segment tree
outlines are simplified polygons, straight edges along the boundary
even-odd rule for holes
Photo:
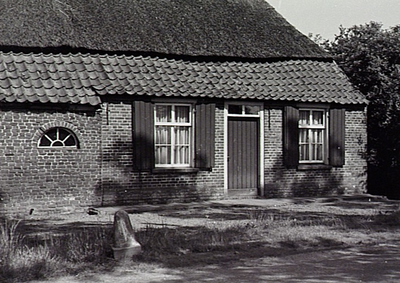
[[[368,116],[368,192],[376,194],[382,194],[392,198],[400,198],[400,76],[400,25],[387,29],[383,29],[381,24],[374,22],[347,28],[339,27],[340,32],[333,41],[327,41],[320,43],[325,49],[333,55],[335,60],[348,76],[353,84],[369,99]]]

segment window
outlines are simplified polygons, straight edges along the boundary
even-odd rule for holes
[[[191,165],[192,149],[192,106],[185,104],[156,104],[154,110],[155,108],[155,167],[187,167]]]
[[[57,128],[52,128],[45,132],[41,137],[39,141],[38,146],[42,148],[78,148],[78,141],[74,133],[67,129],[66,128],[56,127]]]
[[[323,163],[325,160],[326,152],[325,154],[326,136],[326,114],[325,110],[306,110],[300,109],[299,114],[299,159],[300,163]]]
[[[149,171],[160,172],[171,169],[186,172],[190,172],[200,170],[212,170],[215,158],[215,103],[203,100],[201,100],[196,103],[169,103],[165,102],[155,103],[144,100],[133,101],[134,112],[132,125],[133,127],[133,143],[134,169],[138,171]]]
[[[345,161],[345,108],[301,108],[299,109],[293,106],[286,106],[284,109],[284,119],[283,123],[284,131],[283,141],[284,149],[284,161],[287,168],[300,168],[299,165],[306,165],[301,167],[308,167],[308,163],[313,168],[318,168],[320,164],[340,167],[344,165]]]
[[[230,116],[239,115],[253,115],[258,116],[261,109],[262,108],[258,105],[247,105],[233,104],[229,104],[228,107],[228,114],[232,115]]]

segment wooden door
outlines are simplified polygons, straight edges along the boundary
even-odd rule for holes
[[[259,180],[259,120],[258,118],[233,117],[229,117],[228,122],[228,196],[234,196],[238,195],[247,196],[254,196],[258,194]]]

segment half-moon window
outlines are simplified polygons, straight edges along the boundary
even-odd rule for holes
[[[57,128],[52,128],[45,132],[40,139],[39,142],[38,146],[40,147],[49,148],[78,148],[78,141],[74,133],[66,128],[56,127]]]

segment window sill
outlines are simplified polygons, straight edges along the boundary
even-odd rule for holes
[[[298,171],[302,171],[319,170],[329,170],[333,167],[331,165],[323,164],[299,164],[297,168]]]
[[[172,173],[197,173],[199,170],[199,168],[176,168],[172,167],[170,168],[154,168],[152,171],[152,173]]]

